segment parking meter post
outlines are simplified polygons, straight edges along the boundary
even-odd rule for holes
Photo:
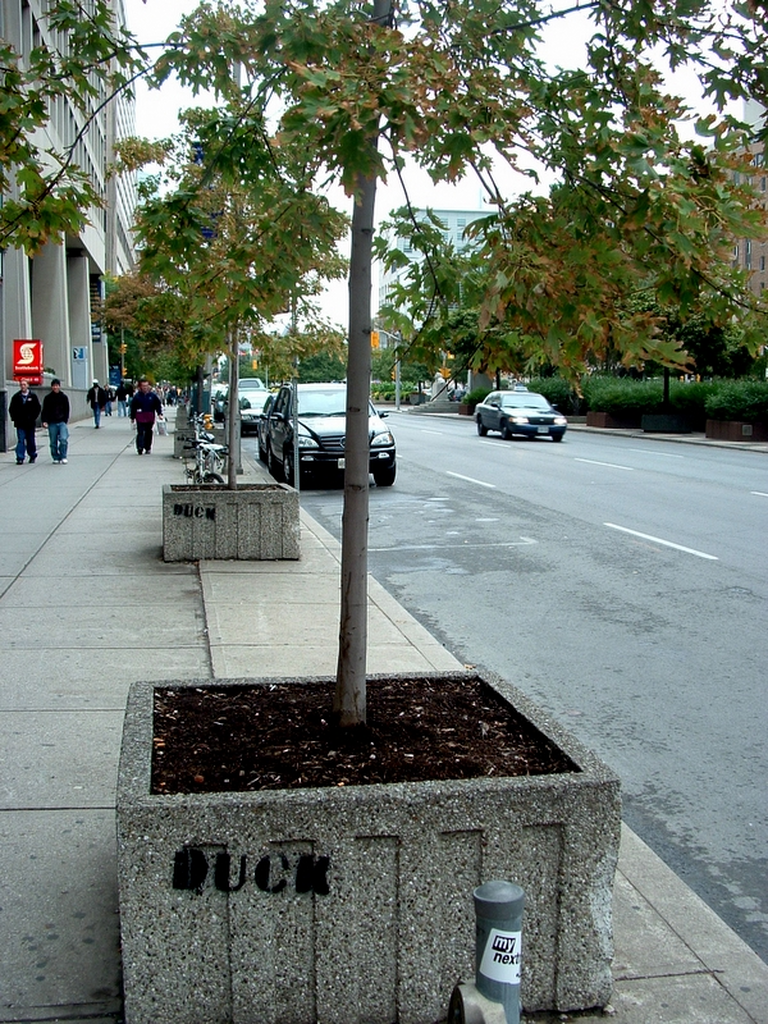
[[[476,989],[485,997],[503,1005],[506,1024],[520,1024],[521,935],[524,892],[518,885],[505,881],[490,881],[476,888],[473,893],[476,913]]]

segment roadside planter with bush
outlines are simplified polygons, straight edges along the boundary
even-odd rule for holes
[[[127,1024],[258,1021],[286,1024],[429,1024],[444,1017],[455,979],[472,974],[474,946],[473,888],[485,880],[507,877],[526,890],[523,1004],[528,1010],[577,1010],[606,1004],[611,994],[611,898],[620,827],[619,779],[510,685],[474,672],[369,679],[369,729],[376,730],[378,720],[412,730],[412,746],[385,742],[372,760],[367,736],[361,754],[373,773],[379,763],[418,766],[433,747],[417,716],[434,704],[442,727],[466,689],[475,695],[474,714],[454,713],[447,740],[451,763],[479,745],[500,759],[498,772],[484,766],[457,778],[455,765],[437,777],[359,784],[343,741],[333,732],[319,754],[315,741],[327,724],[323,714],[294,708],[286,732],[297,740],[296,756],[285,769],[272,768],[273,788],[203,787],[225,763],[226,782],[248,781],[270,772],[260,759],[290,743],[261,734],[289,700],[331,699],[334,679],[137,683],[131,689],[124,726],[117,795],[118,867]],[[248,721],[259,747],[254,762],[239,768],[229,759],[248,744],[230,733],[239,716],[228,711],[225,698],[254,700],[264,713]],[[217,709],[198,715],[206,735],[193,737],[177,703],[207,698]],[[512,771],[521,737],[552,760],[537,774],[526,774],[526,762]],[[186,737],[190,761],[179,755],[185,785],[171,788],[171,760]],[[312,783],[314,771],[330,770],[339,762],[340,777]],[[386,711],[387,695],[402,713]]]
[[[768,381],[724,381],[706,401],[706,436],[713,439],[731,441],[768,441]]]

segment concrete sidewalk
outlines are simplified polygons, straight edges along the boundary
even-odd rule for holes
[[[121,1021],[119,933],[115,871],[115,782],[123,709],[132,680],[335,673],[338,626],[339,562],[336,540],[303,513],[300,562],[217,562],[165,564],[161,556],[161,485],[184,480],[181,462],[172,459],[173,437],[157,438],[151,457],[136,456],[129,420],[111,417],[96,431],[88,421],[72,425],[68,466],[51,465],[44,432],[38,432],[38,464],[17,466],[12,451],[0,456],[0,627],[0,844],[0,1022],[55,1021],[96,1024]],[[611,1013],[617,1024],[768,1024],[768,967],[687,888],[632,832],[625,828],[615,889],[615,989]],[[456,660],[372,579],[369,594],[369,671],[456,669]],[[262,468],[246,461],[246,479],[264,474]],[[286,624],[300,620],[302,631],[288,634]],[[579,1017],[586,1022],[605,1018],[600,1012]]]

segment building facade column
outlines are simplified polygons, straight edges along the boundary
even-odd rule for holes
[[[33,259],[31,265],[31,299],[34,336],[43,342],[44,367],[61,379],[65,387],[71,385],[70,361],[68,357],[69,349],[69,327],[66,256],[64,246],[47,243]]]
[[[94,378],[102,379],[94,357],[91,335],[89,280],[89,262],[85,254],[67,255],[67,268],[69,307],[69,335],[70,339],[72,383],[73,387],[87,390]]]

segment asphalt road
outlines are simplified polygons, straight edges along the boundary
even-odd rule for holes
[[[768,962],[768,675],[766,529],[768,525],[768,462],[764,454],[571,431],[561,444],[478,438],[472,421],[402,414],[389,418],[398,440],[399,468],[395,487],[370,491],[369,567],[374,576],[465,663],[484,665],[517,684],[606,760],[622,777],[625,821]],[[342,490],[304,488],[301,504],[333,534],[340,534]]]

